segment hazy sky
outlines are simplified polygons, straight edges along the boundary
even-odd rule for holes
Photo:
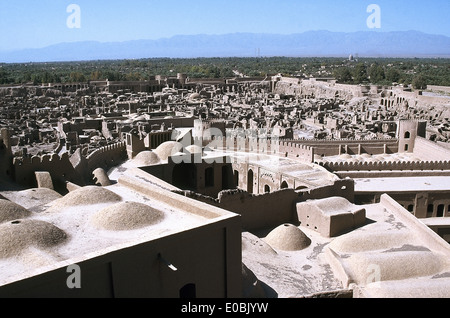
[[[344,32],[365,31],[398,31],[415,30],[427,33],[450,36],[450,0],[340,0],[336,1],[326,0],[190,0],[25,0],[0,0],[0,51],[24,48],[38,48],[62,42],[85,41],[89,40],[105,42],[144,39],[159,39],[181,34],[221,34],[241,32],[290,34],[314,30],[324,30]],[[368,29],[367,20],[371,14],[366,8],[371,4],[377,4],[381,10],[381,29]],[[66,8],[75,3],[80,9],[80,19],[70,21],[78,21],[80,28],[69,28],[67,22],[73,11],[68,13]]]

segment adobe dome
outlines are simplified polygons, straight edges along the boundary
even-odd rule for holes
[[[67,237],[66,233],[57,227],[47,222],[36,220],[29,220],[19,219],[21,220],[16,220],[6,223],[0,225],[0,258],[5,258],[13,256],[16,256],[25,249],[32,246],[39,248],[48,248],[53,247],[65,241]]]
[[[63,196],[54,190],[46,188],[30,188],[32,189],[21,190],[23,191],[12,192],[8,193],[8,198],[9,200],[18,204],[26,209],[30,209],[34,207],[47,204],[58,199]]]
[[[122,202],[108,207],[98,212],[92,216],[91,221],[94,226],[107,230],[116,231],[132,230],[152,225],[160,222],[164,217],[164,213],[149,206],[141,203],[133,202]]]
[[[158,146],[154,151],[155,154],[162,160],[167,160],[169,156],[170,156],[178,152],[182,151],[183,147],[183,146],[180,142],[172,141],[167,141]]]
[[[296,251],[301,250],[307,248],[311,244],[311,240],[297,227],[293,225],[289,224],[285,224],[276,228],[269,233],[265,239],[266,242],[274,248],[277,249],[287,251]]]
[[[147,166],[157,164],[160,162],[160,159],[156,153],[152,151],[143,151],[139,153],[134,159],[135,162],[140,165]]]
[[[406,244],[410,244],[414,242],[419,243],[415,237],[409,233],[396,232],[388,233],[372,233],[368,234],[363,232],[361,233],[354,233],[350,236],[346,236],[344,235],[336,238],[329,246],[334,250],[344,254],[362,252],[366,252],[374,250],[386,250],[390,248],[394,242],[400,247]]]
[[[198,93],[192,93],[189,97],[189,99],[193,100],[198,99],[202,98],[200,97],[202,96]]]
[[[349,154],[342,154],[341,153],[340,158],[345,159],[350,159],[353,157]]]
[[[30,216],[31,212],[20,205],[16,204],[16,203],[6,200],[0,199],[0,223],[2,223],[18,219],[26,218]]]
[[[113,192],[103,187],[97,186],[86,186],[77,189],[69,193],[63,197],[51,203],[53,209],[63,208],[73,206],[89,205],[103,203],[114,202],[118,202],[122,200],[120,196]]]
[[[202,147],[201,147],[197,145],[190,145],[185,148],[185,149],[192,154],[199,154],[200,152],[200,155],[203,151]]]

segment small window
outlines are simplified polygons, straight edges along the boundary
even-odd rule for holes
[[[405,133],[404,138],[407,139],[411,138],[411,135],[409,131],[408,131],[406,132]]]
[[[266,185],[265,184],[264,191],[266,193],[270,193],[271,189],[270,190],[270,186]]]
[[[443,217],[444,215],[445,206],[442,204],[440,205],[438,205],[437,210],[437,217]]]
[[[433,204],[429,204],[427,208],[427,217],[432,217],[434,210],[434,206]]]
[[[409,150],[409,146],[410,145],[406,144],[404,150],[407,151]]]
[[[205,171],[205,186],[208,187],[213,187],[214,185],[214,170],[211,166],[211,168],[207,168]]]
[[[414,205],[410,204],[412,205],[408,205],[408,208],[407,208],[409,212],[413,212],[414,210]]]
[[[187,284],[181,288],[179,293],[181,299],[191,299],[196,298],[196,285],[194,284]]]

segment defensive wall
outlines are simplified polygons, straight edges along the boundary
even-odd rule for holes
[[[374,161],[370,162],[320,162],[319,164],[335,174],[341,178],[368,178],[417,176],[446,176],[450,175],[450,161],[405,161],[379,162]]]
[[[13,157],[11,149],[11,142],[9,130],[3,127],[0,132],[0,177],[6,179],[12,179],[14,171],[12,165],[12,157]]]
[[[434,161],[446,161],[450,160],[450,149],[441,146],[423,137],[417,136],[415,140],[414,151],[413,149],[413,154],[423,160]]]
[[[97,168],[101,168],[105,169],[105,170],[117,165],[126,159],[126,143],[127,142],[123,141],[118,143],[113,144],[102,147],[95,150],[90,154],[86,157],[87,163],[87,167],[89,170],[91,172]]]
[[[242,152],[249,152],[257,154],[276,155],[281,155],[279,156],[300,160],[304,162],[313,162],[314,156],[314,149],[307,145],[303,145],[291,140],[280,140],[277,138],[272,139],[252,137],[238,137],[228,136],[226,137],[216,137],[206,146],[213,149],[221,149],[229,151]],[[203,140],[199,138],[194,138],[194,144],[202,145]]]
[[[259,138],[253,137],[238,137],[229,136],[225,137],[215,137],[207,146],[214,149],[223,149],[237,151],[277,155],[293,159],[298,159],[305,162],[314,162],[314,157],[319,156],[323,157],[330,156],[335,156],[345,154],[356,155],[365,153],[370,155],[383,154],[392,154],[398,152],[398,139],[378,139],[366,140],[344,139],[325,140],[317,139],[300,139],[296,140]],[[197,144],[201,144],[201,140],[194,140]]]
[[[92,178],[92,172],[97,168],[104,168],[105,170],[118,164],[126,158],[126,151],[125,142],[115,144],[106,146],[97,149],[85,158],[82,156],[75,155],[72,159],[67,152],[60,155],[55,153],[41,156],[25,157],[14,157],[13,162],[15,181],[19,184],[26,187],[37,187],[35,172],[46,171],[50,173],[55,189],[63,192],[66,188],[66,183],[69,182],[81,185],[88,183]]]
[[[68,153],[63,153],[61,156],[56,154],[21,158],[23,157],[15,157],[13,160],[14,174],[16,183],[26,187],[37,187],[35,172],[46,171],[50,173],[55,189],[60,190],[64,189],[67,181],[78,184],[82,181],[69,159]]]
[[[427,91],[428,90],[436,92],[439,92],[450,93],[450,87],[448,86],[440,86],[432,85],[428,85],[427,87]]]
[[[172,191],[174,192],[215,206],[241,215],[242,225],[243,229],[249,231],[273,228],[284,223],[297,224],[299,223],[296,210],[296,204],[307,200],[327,198],[333,196],[340,196],[352,202],[354,201],[354,184],[353,180],[337,180],[332,185],[303,190],[285,189],[263,194],[251,194],[243,190],[225,190],[220,192],[217,198],[213,198],[190,191]]]
[[[329,80],[323,81],[319,79],[312,79],[304,80],[296,78],[277,77],[273,79],[273,92],[278,94],[291,95],[303,98],[327,98],[325,99],[341,98],[345,100],[350,100],[356,97],[362,97],[377,94],[380,90],[380,86],[339,84],[334,80]]]
[[[345,154],[355,155],[367,153],[372,155],[379,154],[392,154],[398,152],[398,139],[393,138],[391,139],[370,139],[366,140],[344,139],[334,139],[330,140],[322,139],[299,139],[291,141],[291,143],[299,145],[306,145],[314,149],[314,154],[322,157],[331,156],[335,156]]]

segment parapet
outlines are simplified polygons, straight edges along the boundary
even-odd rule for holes
[[[302,225],[318,232],[325,237],[333,237],[352,230],[365,224],[366,220],[366,210],[351,203],[344,198],[338,197],[332,197],[324,199],[302,202],[296,204],[298,218]]]
[[[450,170],[450,161],[397,161],[393,162],[379,161],[374,161],[370,162],[321,162],[318,164],[332,171],[400,171],[404,171],[408,170],[412,171],[421,170]]]

